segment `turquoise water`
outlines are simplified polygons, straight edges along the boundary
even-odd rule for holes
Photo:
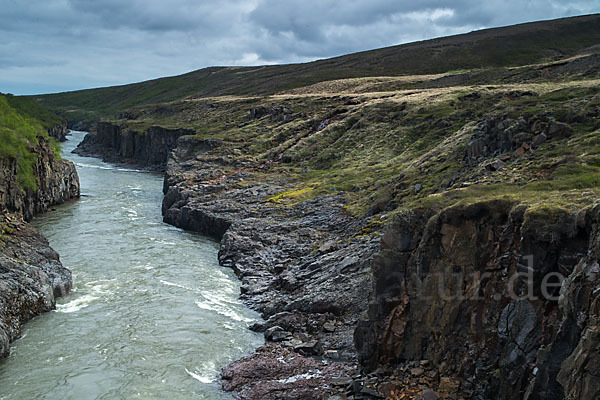
[[[74,289],[70,296],[59,300],[57,310],[38,317],[24,326],[22,338],[14,343],[10,357],[0,363],[0,399],[227,399],[231,397],[221,392],[217,381],[220,368],[263,343],[262,337],[248,330],[247,326],[260,317],[239,303],[239,283],[231,271],[217,265],[218,243],[203,236],[183,231],[163,223],[160,212],[162,181],[161,175],[112,166],[93,158],[82,157],[69,153],[83,137],[84,132],[74,132],[63,146],[64,156],[76,164],[80,178],[82,198],[36,218],[34,224],[49,240],[50,244],[61,256],[61,262],[73,271]]]

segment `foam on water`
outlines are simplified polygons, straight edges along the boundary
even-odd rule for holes
[[[92,302],[98,299],[98,297],[91,295],[85,295],[75,299],[65,304],[57,304],[56,308],[56,312],[67,313],[72,313],[80,310],[84,308],[89,306]]]

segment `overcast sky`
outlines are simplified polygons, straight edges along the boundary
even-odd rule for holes
[[[508,25],[523,22],[600,12],[600,0],[574,1],[510,0],[463,0],[447,1],[425,0],[223,0],[219,1],[191,0],[0,0],[0,92],[19,94],[45,93],[127,83],[183,73],[212,65],[255,65],[306,61],[484,28]]]

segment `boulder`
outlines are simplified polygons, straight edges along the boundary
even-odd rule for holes
[[[307,342],[303,343],[294,347],[294,351],[299,353],[303,355],[313,355],[315,356],[323,354],[323,348],[320,342],[316,340],[314,340]]]
[[[552,122],[549,126],[547,132],[548,137],[552,139],[556,139],[565,138],[571,136],[573,130],[568,124],[559,122]]]

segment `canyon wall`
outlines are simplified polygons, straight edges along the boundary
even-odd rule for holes
[[[600,384],[600,290],[600,208],[596,206],[573,211],[526,207],[510,201],[479,201],[474,204],[454,206],[441,211],[424,209],[402,212],[392,218],[382,237],[362,235],[363,222],[344,215],[342,197],[327,196],[283,207],[271,201],[284,191],[285,181],[253,182],[253,172],[260,168],[252,160],[230,159],[220,154],[220,141],[180,137],[168,162],[164,188],[163,213],[166,223],[221,238],[220,263],[233,269],[242,281],[242,297],[249,306],[262,312],[267,321],[252,328],[265,332],[269,347],[224,369],[224,388],[242,393],[244,398],[257,398],[275,391],[313,390],[310,382],[280,384],[287,378],[283,374],[257,376],[251,372],[279,357],[289,357],[289,349],[335,361],[345,373],[351,374],[355,352],[365,374],[351,383],[354,394],[367,390],[369,372],[394,375],[407,368],[409,383],[474,399],[590,399],[597,395]],[[377,385],[378,392],[388,396],[404,384]],[[106,148],[123,141],[105,133]],[[103,131],[122,136],[114,127]],[[355,350],[350,344],[353,330]]]
[[[374,289],[367,318],[360,322],[355,334],[355,341],[361,362],[369,370],[423,359],[431,364],[439,382],[471,398],[484,399],[595,399],[600,389],[600,267],[600,207],[587,208],[573,213],[530,209],[507,202],[495,201],[449,208],[435,215],[430,211],[407,212],[398,217],[382,238],[381,251],[373,263]]]
[[[63,142],[67,140],[66,135],[67,137],[68,131],[69,131],[66,123],[61,123],[63,124],[59,124],[55,125],[47,130],[49,135],[50,136],[61,142]]]
[[[0,358],[8,355],[10,343],[20,336],[22,325],[38,314],[51,310],[55,307],[56,298],[69,293],[72,283],[71,272],[61,264],[57,253],[51,249],[46,239],[27,223],[35,214],[45,212],[50,206],[62,203],[69,199],[78,197],[80,193],[78,176],[73,163],[58,158],[51,147],[48,138],[40,136],[32,151],[38,156],[33,166],[33,175],[37,188],[23,188],[17,176],[17,160],[0,157],[0,354]]]
[[[60,159],[56,156],[47,138],[40,136],[32,151],[37,155],[37,159],[33,166],[33,172],[36,188],[24,188],[19,182],[17,161],[12,158],[0,158],[0,207],[22,215],[25,220],[30,220],[34,214],[45,212],[51,205],[60,204],[68,199],[78,197],[80,193],[79,182],[76,168],[72,162]]]
[[[124,129],[118,125],[107,122],[98,122],[94,130],[88,134],[74,152],[81,155],[99,157],[108,162],[120,162],[151,169],[164,170],[170,151],[174,149],[178,138],[184,135],[194,135],[193,131],[185,129],[168,129],[156,126],[152,126],[142,133]]]

